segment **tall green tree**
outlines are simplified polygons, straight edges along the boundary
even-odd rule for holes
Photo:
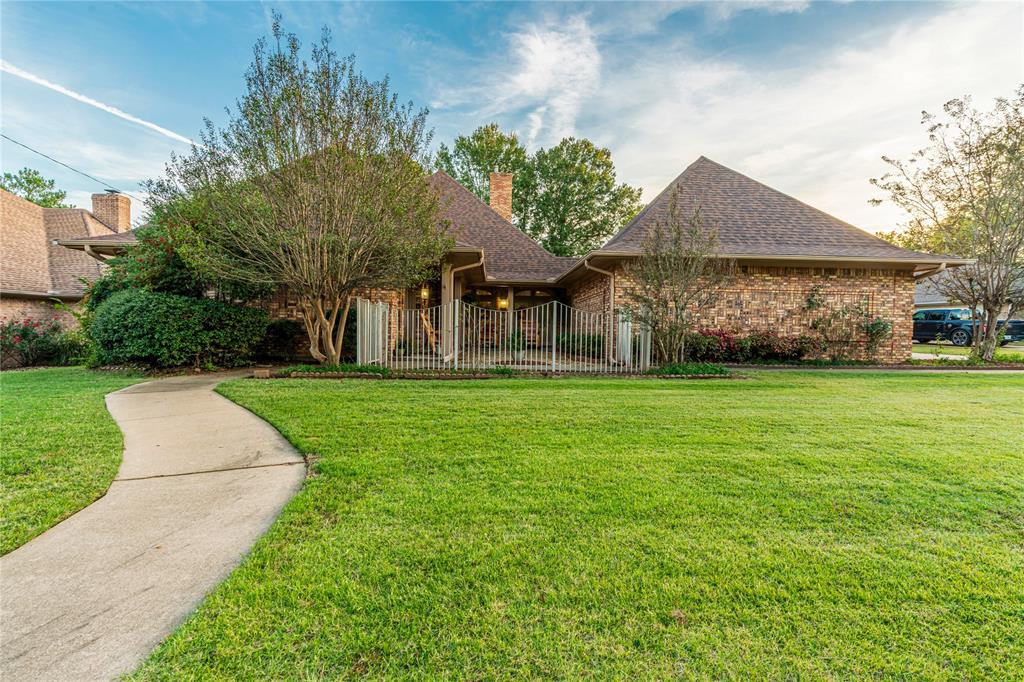
[[[222,128],[208,121],[201,145],[194,145],[189,155],[171,159],[165,178],[149,186],[153,199],[168,218],[180,255],[193,266],[218,278],[256,285],[284,285],[298,298],[312,356],[324,363],[339,364],[351,300],[362,289],[407,286],[426,278],[439,262],[450,242],[438,230],[438,202],[424,169],[430,165],[426,111],[398,102],[387,80],[372,82],[356,70],[353,57],[341,58],[333,51],[327,29],[306,60],[297,37],[284,32],[275,14],[272,41],[259,40],[246,79],[246,89]]]
[[[441,145],[436,158],[437,167],[450,175],[485,202],[489,201],[489,176],[491,172],[513,173],[513,223],[555,255],[582,255],[600,246],[642,208],[640,189],[617,182],[610,151],[585,139],[567,138],[554,147],[540,150],[530,155],[514,133],[504,133],[495,122],[476,129],[470,135],[457,137],[452,147]]]
[[[907,211],[910,217],[905,237],[889,235],[890,240],[975,259],[977,263],[950,270],[934,284],[942,293],[981,311],[980,334],[975,334],[975,352],[986,360],[992,360],[998,340],[1006,327],[997,323],[1008,308],[1007,320],[1024,309],[1024,85],[1010,98],[998,98],[992,111],[978,111],[967,96],[946,102],[942,117],[924,113],[922,120],[928,135],[928,145],[906,160],[883,157],[890,169],[884,176],[870,180],[893,203]]]
[[[538,150],[532,158],[531,172],[527,179],[526,204],[526,218],[519,226],[549,251],[559,256],[579,256],[599,247],[642,209],[641,189],[617,182],[610,151],[596,146],[588,140],[569,137],[552,148]]]
[[[451,148],[441,143],[435,158],[436,167],[449,175],[485,202],[489,202],[489,177],[492,172],[513,174],[513,196],[518,197],[527,190],[530,160],[525,148],[514,133],[503,133],[495,122],[479,127],[467,136],[461,135],[456,138]],[[513,201],[514,223],[522,220],[522,209]]]
[[[40,172],[34,169],[26,167],[16,173],[4,172],[0,187],[37,205],[48,208],[70,208],[71,206],[64,203],[67,193],[63,190],[57,189],[55,180],[44,178]]]

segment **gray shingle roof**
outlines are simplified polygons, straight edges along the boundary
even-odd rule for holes
[[[667,220],[672,197],[677,196],[679,215],[689,216],[699,205],[707,224],[718,229],[719,252],[729,256],[842,257],[866,259],[919,261],[923,258],[934,261],[936,256],[902,249],[815,208],[702,156],[689,166],[642,211],[599,251],[615,253],[640,253],[647,232],[660,221]]]
[[[553,281],[573,266],[579,259],[558,257],[549,253],[514,225],[502,217],[471,192],[445,173],[439,171],[431,177],[431,186],[439,193],[441,218],[448,221],[447,232],[459,245],[480,248],[484,253],[484,268],[488,278],[503,281]]]
[[[82,279],[93,280],[103,272],[100,263],[84,253],[68,250],[53,242],[85,233],[87,239],[101,239],[112,234],[110,228],[98,220],[87,210],[74,208],[42,208],[5,190],[0,191],[0,289],[42,295],[56,295],[68,297],[80,297],[84,290]]]

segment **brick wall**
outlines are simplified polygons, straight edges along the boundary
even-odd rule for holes
[[[914,282],[912,272],[861,268],[818,268],[763,266],[741,266],[736,282],[723,292],[717,305],[706,313],[700,325],[706,328],[723,328],[742,335],[755,331],[773,331],[783,336],[794,336],[811,333],[810,322],[819,314],[803,310],[806,299],[814,286],[820,286],[826,307],[866,302],[870,313],[893,322],[893,335],[879,347],[876,359],[887,364],[909,360],[911,347]],[[572,306],[595,312],[607,310],[608,280],[606,276],[596,273],[568,289]],[[621,265],[615,269],[615,305],[620,308],[628,304],[627,291],[632,285],[631,278]],[[862,349],[854,357],[866,357]]]
[[[99,220],[117,233],[125,232],[131,229],[131,202],[128,196],[117,193],[100,193],[91,195],[92,205],[92,213]]]
[[[4,320],[28,318],[38,320],[46,320],[56,317],[62,326],[68,328],[77,327],[78,321],[70,312],[56,309],[52,301],[36,299],[19,298],[4,296],[0,298],[0,319]]]
[[[489,178],[489,203],[492,209],[493,209],[506,220],[511,220],[512,214],[512,202],[513,178],[512,174],[498,173],[490,173]]]
[[[277,319],[291,320],[303,325],[302,312],[298,297],[286,287],[281,286],[273,296],[260,302],[258,306],[266,310],[272,320]],[[385,302],[395,306],[403,305],[404,299],[404,290],[367,289],[357,291],[355,298],[365,298],[377,303]],[[293,349],[275,348],[275,352],[283,356],[289,355],[297,360],[312,361],[312,356],[309,352],[309,344],[304,325]],[[397,324],[397,317],[392,322],[392,337]],[[355,301],[352,300],[352,310],[355,311]],[[355,349],[344,349],[353,353]]]
[[[272,319],[289,319],[302,323],[302,312],[298,297],[286,287],[281,286],[273,296],[260,302],[259,306],[265,310]],[[368,289],[357,291],[353,298],[365,298],[373,302],[384,302],[394,305],[400,305],[404,302],[403,290],[381,289]]]

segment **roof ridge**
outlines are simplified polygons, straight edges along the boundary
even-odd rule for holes
[[[513,229],[519,235],[520,235],[538,248],[544,253],[551,257],[558,258],[557,256],[546,249],[538,242],[509,220],[505,218],[486,202],[451,176],[442,170],[436,170],[434,176],[441,175],[449,181],[461,191],[477,202],[481,206],[487,209],[505,225]]]
[[[702,160],[711,161],[702,155],[690,164],[670,182],[645,207],[603,245],[601,249],[609,246],[623,238],[634,229],[635,224],[639,222],[664,195],[674,188],[687,172]]]
[[[859,232],[886,245],[896,246],[882,239],[875,234],[860,228],[826,211],[811,205],[804,201],[792,195],[777,189],[741,172],[728,167],[707,157],[702,156],[701,159],[709,163],[733,174],[737,175],[770,191],[794,201],[811,210],[827,217],[843,225]],[[912,253],[921,253],[908,249],[902,249]]]

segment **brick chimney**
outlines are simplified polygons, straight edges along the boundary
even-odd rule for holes
[[[507,220],[511,220],[512,214],[512,183],[513,175],[501,173],[490,173],[489,179],[490,183],[489,195],[491,208]]]
[[[131,200],[126,196],[114,191],[92,195],[92,212],[95,217],[117,233],[125,232],[131,229]]]

